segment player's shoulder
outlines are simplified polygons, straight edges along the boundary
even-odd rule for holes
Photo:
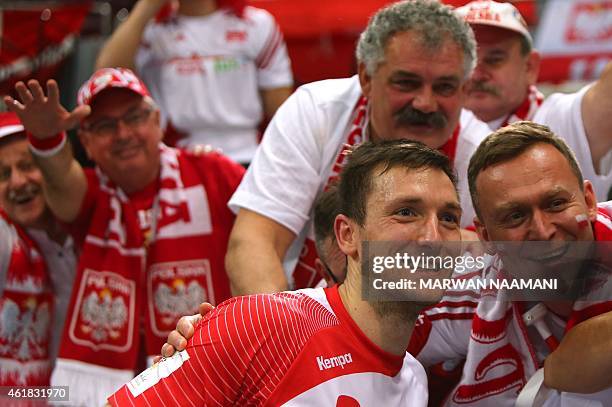
[[[296,325],[303,326],[307,325],[321,327],[335,325],[338,321],[329,305],[326,301],[323,289],[308,289],[310,290],[291,291],[269,294],[258,294],[231,298],[222,303],[204,318],[202,323],[218,323],[215,321],[244,321],[243,326],[249,333],[267,337],[273,334],[277,335],[281,332],[294,332]]]
[[[296,97],[301,98],[310,98],[317,106],[325,106],[331,104],[339,104],[348,106],[352,109],[356,101],[361,94],[361,89],[356,75],[348,78],[334,79],[328,79],[314,82],[303,85],[298,88],[295,93]]]
[[[242,18],[257,24],[275,24],[276,22],[275,18],[271,13],[264,9],[251,6],[246,6],[244,9]]]

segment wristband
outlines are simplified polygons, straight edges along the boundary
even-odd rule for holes
[[[30,150],[37,156],[48,157],[52,156],[56,154],[62,149],[66,142],[66,133],[62,132],[50,138],[44,139],[39,139],[33,136],[30,132],[26,132],[29,143]]]

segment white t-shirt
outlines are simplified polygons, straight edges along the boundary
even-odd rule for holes
[[[300,87],[279,109],[266,130],[263,140],[243,180],[229,203],[231,209],[237,212],[239,208],[245,208],[270,218],[294,232],[298,236],[286,254],[284,266],[288,276],[294,268],[305,237],[311,230],[311,210],[316,197],[323,189],[341,147],[346,141],[353,111],[362,93],[357,76],[344,79],[333,79],[311,83]],[[458,185],[461,204],[463,208],[462,226],[471,225],[474,217],[467,181],[467,169],[471,155],[490,130],[469,111],[463,109],[460,120],[460,131],[454,163],[459,179]]]
[[[189,137],[180,141],[179,145],[209,144],[218,148],[235,161],[246,162],[251,160],[257,145],[257,127],[262,117],[263,109],[258,90],[292,86],[292,76],[290,64],[282,34],[272,15],[261,9],[246,7],[242,19],[225,10],[218,10],[211,14],[203,17],[178,16],[168,22],[161,23],[151,22],[145,29],[141,46],[136,57],[136,67],[164,114],[164,122],[170,121],[177,130],[188,133]]]
[[[582,99],[591,85],[587,85],[576,93],[568,94],[556,93],[549,96],[540,107],[534,117],[533,121],[550,127],[554,133],[565,140],[568,145],[574,152],[581,169],[584,178],[592,182],[598,201],[606,201],[609,192],[612,187],[612,165],[602,172],[595,170],[589,145],[586,135],[581,110]]]

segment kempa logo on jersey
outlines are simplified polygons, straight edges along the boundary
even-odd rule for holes
[[[328,358],[324,358],[321,356],[316,357],[316,359],[318,366],[321,371],[329,369],[340,366],[343,370],[346,364],[352,363],[352,357],[351,353],[347,353],[347,354],[335,356]]]

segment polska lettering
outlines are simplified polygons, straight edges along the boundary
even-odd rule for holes
[[[346,364],[352,363],[352,357],[351,353],[347,353],[347,354],[336,356],[329,358],[324,358],[321,356],[316,357],[316,359],[318,366],[321,371],[330,369],[339,366],[343,369]]]

